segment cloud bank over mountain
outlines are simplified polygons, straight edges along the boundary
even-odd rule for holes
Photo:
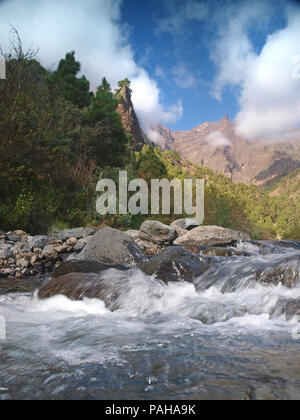
[[[130,43],[130,28],[121,23],[121,0],[62,0],[58,1],[44,0],[5,0],[0,3],[0,44],[4,49],[8,48],[8,36],[10,25],[17,29],[21,37],[25,49],[30,48],[39,48],[39,56],[43,64],[50,69],[55,69],[60,59],[69,51],[75,50],[77,59],[82,63],[82,72],[91,82],[91,86],[94,90],[101,82],[101,79],[105,76],[114,88],[118,81],[126,77],[132,81],[133,95],[132,99],[137,113],[144,129],[151,136],[151,126],[157,122],[170,123],[181,117],[183,109],[180,101],[169,107],[165,107],[161,101],[161,91],[155,80],[150,77],[146,70],[136,63],[133,49]]]
[[[213,95],[220,100],[224,89],[228,84],[238,88],[240,109],[236,117],[236,133],[250,140],[259,138],[264,139],[280,140],[291,137],[293,130],[300,127],[300,78],[297,78],[297,62],[296,58],[300,53],[300,10],[290,5],[284,8],[287,18],[287,23],[285,27],[268,35],[262,49],[257,53],[251,40],[251,29],[266,25],[269,17],[270,4],[263,2],[245,2],[242,7],[235,9],[231,7],[227,9],[223,22],[219,27],[219,32],[212,57],[216,64],[218,71],[214,84]]]

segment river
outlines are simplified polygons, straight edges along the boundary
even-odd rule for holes
[[[298,286],[289,289],[281,285],[266,285],[253,281],[253,274],[258,268],[271,266],[286,256],[294,257],[300,254],[299,249],[278,247],[270,244],[268,252],[262,254],[258,246],[248,243],[237,246],[250,254],[244,257],[217,257],[214,266],[193,284],[184,282],[164,284],[134,269],[122,274],[131,277],[126,290],[119,298],[119,309],[111,313],[100,300],[93,299],[74,302],[63,296],[57,296],[40,301],[33,292],[38,286],[38,280],[31,279],[13,284],[7,280],[0,280],[0,314],[6,321],[6,340],[0,339],[0,400],[11,399],[300,399],[300,330],[297,315],[287,320],[283,313],[274,314],[273,309],[278,301],[300,298],[300,278],[297,264],[292,267],[299,279]],[[116,270],[108,270],[104,275],[111,279],[117,275]]]

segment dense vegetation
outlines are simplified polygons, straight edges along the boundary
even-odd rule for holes
[[[41,66],[33,52],[23,53],[19,39],[13,45],[13,53],[7,56],[7,79],[0,82],[0,228],[4,230],[23,229],[31,233],[44,233],[55,227],[59,228],[86,225],[100,226],[105,223],[121,228],[138,227],[147,216],[138,215],[108,216],[104,219],[96,212],[96,184],[100,177],[114,179],[117,183],[119,170],[127,169],[129,179],[142,178],[150,184],[150,178],[182,179],[192,177],[205,179],[205,224],[213,224],[240,229],[251,233],[253,238],[270,238],[275,237],[300,239],[299,176],[296,184],[282,181],[277,194],[268,194],[259,190],[254,186],[235,184],[224,176],[182,160],[176,151],[165,151],[145,145],[141,152],[134,152],[131,142],[131,136],[124,131],[120,117],[116,111],[122,85],[131,83],[126,79],[119,82],[119,87],[114,94],[105,78],[95,94],[91,93],[88,80],[84,76],[79,77],[80,63],[76,61],[75,52],[70,52],[60,62],[56,71],[50,72]],[[166,223],[179,216],[154,216]]]

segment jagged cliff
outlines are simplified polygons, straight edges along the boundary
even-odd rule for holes
[[[139,151],[146,142],[146,137],[141,128],[133,106],[131,99],[131,91],[129,87],[125,84],[119,93],[120,97],[120,101],[117,108],[117,111],[121,117],[122,121],[125,131],[131,134],[132,138],[133,146],[136,151]]]
[[[259,141],[249,141],[236,135],[234,128],[234,124],[230,122],[227,115],[219,121],[202,123],[190,130],[184,131],[172,131],[165,127],[159,125],[155,128],[161,139],[161,146],[165,149],[177,149],[181,155],[194,163],[206,166],[229,177],[236,182],[253,183],[260,186],[267,186],[277,181],[283,176],[300,167],[300,132],[292,140],[281,143],[267,143]]]

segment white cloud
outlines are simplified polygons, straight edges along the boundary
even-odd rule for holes
[[[206,4],[195,0],[186,0],[183,2],[179,0],[168,1],[165,2],[168,9],[168,13],[166,17],[163,18],[158,21],[157,32],[165,32],[169,33],[173,35],[182,35],[182,30],[185,25],[189,22],[194,21],[203,21],[207,17],[208,13],[208,8]]]
[[[239,99],[240,109],[235,121],[237,134],[249,139],[284,140],[294,130],[300,126],[300,81],[292,77],[295,72],[292,58],[300,54],[300,14],[299,9],[291,8],[284,9],[288,17],[286,27],[269,35],[261,51],[257,52],[254,49],[248,33],[249,26],[259,23],[265,24],[265,16],[260,5],[256,2],[255,6],[247,4],[236,12],[233,18],[221,30],[216,51],[214,52],[213,57],[218,67],[218,74],[215,80],[214,94],[216,98],[220,98],[223,88],[227,85],[240,87],[240,95]]]
[[[191,88],[195,87],[197,82],[195,77],[192,74],[186,67],[185,65],[181,64],[172,68],[171,72],[172,72],[174,79],[175,84],[179,87],[184,89]]]
[[[231,145],[231,141],[224,135],[219,131],[214,131],[205,137],[205,139],[207,142],[208,143],[214,146],[214,147],[229,146]]]
[[[133,51],[128,38],[129,28],[122,25],[120,21],[121,16],[120,11],[122,0],[62,0],[58,1],[44,0],[8,0],[0,5],[0,43],[4,49],[8,47],[8,40],[9,24],[13,25],[19,32],[25,49],[32,47],[39,47],[39,57],[43,65],[55,69],[59,61],[68,51],[75,50],[77,59],[82,63],[82,72],[91,82],[91,86],[94,90],[101,82],[102,77],[106,77],[113,87],[117,87],[117,81],[127,77],[131,80],[134,91],[133,100],[137,113],[145,130],[150,126],[160,121],[165,123],[174,121],[182,115],[182,107],[180,102],[169,108],[162,106],[160,90],[156,83],[143,68],[136,63]]]
[[[153,130],[150,128],[158,122],[172,123],[181,118],[183,111],[182,103],[179,101],[175,104],[169,107],[164,108],[160,102],[160,91],[155,81],[150,79],[145,71],[145,70],[140,69],[139,73],[136,77],[132,79],[132,85],[133,93],[132,98],[134,105],[143,124],[143,128],[146,133],[153,142],[156,142],[156,138],[153,135]]]

